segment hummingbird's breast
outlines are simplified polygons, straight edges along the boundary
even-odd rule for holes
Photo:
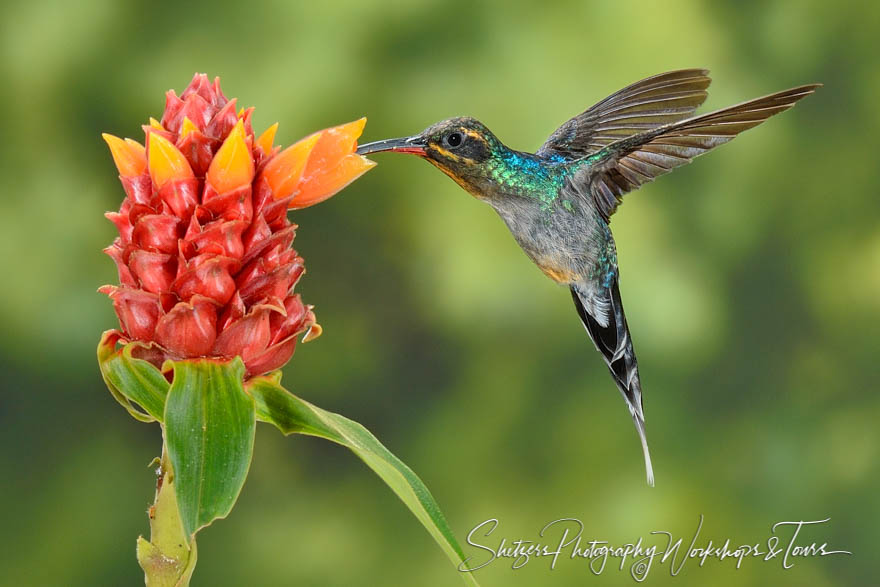
[[[613,244],[609,228],[588,200],[569,188],[564,180],[559,182],[553,181],[541,187],[548,191],[523,195],[520,189],[505,190],[501,197],[495,197],[488,200],[504,221],[520,247],[545,274],[558,283],[572,283],[592,278],[600,259]]]

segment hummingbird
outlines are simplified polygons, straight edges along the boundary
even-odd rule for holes
[[[506,147],[486,126],[472,117],[458,117],[440,121],[416,135],[373,142],[359,146],[356,153],[365,155],[388,151],[417,155],[443,171],[470,194],[493,207],[527,256],[552,280],[569,288],[580,320],[606,364],[636,426],[643,452],[648,484],[654,486],[654,476],[646,435],[639,369],[620,294],[618,259],[610,222],[624,195],[778,114],[816,90],[821,84],[802,85],[702,115],[693,115],[706,98],[711,80],[706,69],[684,69],[656,75],[631,84],[562,124],[534,154]]]

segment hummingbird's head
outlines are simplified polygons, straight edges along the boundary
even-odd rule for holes
[[[383,140],[358,146],[357,153],[363,155],[388,151],[414,154],[425,159],[443,171],[468,191],[478,197],[488,197],[487,188],[490,182],[489,177],[488,163],[505,148],[489,129],[476,119],[465,117],[457,117],[438,122],[416,135],[409,137]]]

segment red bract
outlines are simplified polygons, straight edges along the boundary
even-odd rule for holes
[[[140,341],[147,344],[142,355],[159,366],[167,359],[242,356],[249,378],[281,367],[293,354],[298,334],[306,332],[305,341],[321,334],[311,307],[291,291],[304,271],[304,262],[291,247],[297,227],[287,219],[287,208],[301,208],[328,198],[374,165],[353,152],[365,119],[316,133],[283,151],[272,145],[277,123],[256,139],[251,126],[251,109],[236,110],[236,101],[225,99],[216,77],[212,85],[204,74],[197,74],[181,96],[169,90],[162,119],[144,127],[147,145],[105,134],[126,194],[119,210],[105,215],[116,225],[120,236],[104,251],[117,263],[120,285],[107,285],[98,290],[111,296],[121,325],[120,342]]]

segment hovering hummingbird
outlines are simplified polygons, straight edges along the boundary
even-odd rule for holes
[[[705,69],[687,69],[660,74],[637,82],[609,96],[559,127],[535,154],[508,149],[484,124],[470,117],[451,118],[437,123],[411,137],[384,140],[361,145],[356,152],[363,155],[386,151],[415,154],[436,166],[472,195],[495,208],[524,252],[550,279],[569,287],[580,319],[605,362],[630,411],[641,441],[649,486],[655,483],[647,441],[638,366],[620,295],[617,252],[608,222],[625,194],[666,173],[789,108],[822,85],[818,83],[800,86],[696,117],[693,112],[705,101],[710,80]]]

